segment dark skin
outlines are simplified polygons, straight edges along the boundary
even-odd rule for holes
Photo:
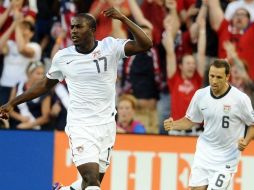
[[[120,20],[124,24],[125,24],[134,36],[134,40],[127,42],[124,49],[127,56],[135,55],[135,54],[146,51],[152,47],[152,42],[148,36],[135,24],[131,21],[124,15],[114,8],[109,8],[102,13],[107,17]],[[95,47],[95,39],[94,34],[95,30],[92,28],[90,28],[85,18],[81,17],[73,17],[71,21],[71,37],[76,49],[80,53],[87,53]],[[8,113],[17,105],[27,101],[31,100],[44,94],[50,91],[58,82],[58,80],[53,80],[46,77],[37,83],[27,91],[11,100],[4,105],[0,107],[0,118],[8,119]],[[89,186],[99,186],[103,178],[104,173],[99,173],[99,167],[98,163],[87,163],[77,167],[83,179],[82,190]]]

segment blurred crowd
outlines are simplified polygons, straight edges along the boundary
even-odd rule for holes
[[[0,1],[0,105],[28,89],[44,76],[51,63],[51,59],[57,51],[72,44],[70,37],[70,20],[75,13],[88,12],[94,16],[97,20],[96,38],[100,40],[107,36],[112,36],[116,38],[132,38],[131,34],[123,27],[121,22],[104,17],[102,11],[112,6],[115,7],[140,26],[153,41],[154,45],[149,51],[122,60],[119,65],[117,84],[117,133],[168,134],[163,128],[163,122],[166,118],[171,117],[178,119],[184,116],[191,99],[197,89],[208,85],[207,71],[210,63],[217,58],[223,58],[228,60],[232,67],[231,72],[230,83],[250,96],[253,104],[254,102],[254,0],[133,0],[4,0]],[[10,114],[9,121],[0,120],[1,128],[20,129],[49,130],[64,130],[68,105],[68,90],[64,82],[58,84],[50,93],[26,103],[17,106]],[[190,131],[170,131],[171,135],[198,135],[202,130],[202,126],[197,126]]]

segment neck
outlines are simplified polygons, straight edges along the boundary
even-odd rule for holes
[[[214,96],[218,97],[219,96],[223,95],[228,89],[229,88],[229,84],[227,82],[224,87],[219,91],[217,92],[213,92]]]
[[[80,53],[86,53],[91,51],[95,47],[97,42],[96,42],[94,38],[92,38],[92,39],[86,42],[79,45],[77,45],[75,46],[76,50]]]

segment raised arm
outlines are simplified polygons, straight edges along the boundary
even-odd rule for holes
[[[5,54],[7,54],[8,50],[7,42],[12,33],[15,29],[17,23],[15,22],[13,22],[10,27],[6,30],[0,38],[0,53]]]
[[[165,31],[162,39],[162,43],[166,51],[166,60],[167,78],[172,78],[174,74],[175,74],[177,69],[176,56],[174,50],[174,43],[172,31],[172,25],[171,27],[170,22],[167,23],[169,24],[165,26]]]
[[[1,13],[0,20],[0,30],[6,21],[10,13],[12,8],[11,7],[10,5],[9,8],[8,6],[2,14]]]
[[[20,23],[16,26],[15,31],[15,36],[18,49],[19,52],[26,57],[32,58],[33,56],[34,58],[35,53],[34,49],[30,47],[27,45],[27,41],[25,39],[23,35],[22,28],[22,23]]]
[[[238,70],[241,75],[241,76],[245,81],[246,82],[251,82],[251,80],[248,74],[248,72],[247,72],[243,62],[239,57],[237,52],[236,49],[235,45],[231,42],[229,41],[225,41],[227,42],[224,42],[223,46],[225,50],[227,55],[227,59],[231,61],[234,65],[236,65]]]
[[[144,25],[152,29],[153,28],[152,23],[145,18],[136,0],[128,0],[129,5],[131,12],[132,15],[136,21],[139,25]]]
[[[208,0],[209,16],[210,24],[212,28],[216,31],[218,30],[224,18],[224,14],[222,8],[221,8],[219,0]]]
[[[98,1],[94,1],[89,11],[90,15],[91,14],[96,18],[100,15],[103,8],[106,2],[104,1],[106,0],[96,0]]]
[[[124,15],[114,8],[113,7],[104,11],[104,15],[113,19],[117,19],[121,21],[122,23],[126,25],[134,37],[134,40],[129,41],[125,46],[125,54],[128,56],[134,55],[140,52],[142,52],[146,51],[152,47],[152,43],[151,39],[147,36],[143,30],[130,20]]]
[[[199,31],[198,38],[198,43],[197,60],[197,70],[198,74],[202,77],[204,76],[205,69],[206,57],[205,55],[206,51],[206,24],[205,19],[201,19],[199,20],[198,21],[198,27]]]
[[[200,9],[197,17],[194,23],[191,25],[190,30],[191,39],[193,43],[196,43],[198,38],[199,32],[199,26],[200,20],[206,20],[208,8],[208,4],[207,0],[202,0],[202,5]]]
[[[58,83],[58,80],[56,80],[48,79],[47,77],[43,77],[45,78],[38,82],[29,89],[22,94],[16,97],[8,102],[4,105],[0,107],[0,118],[7,119],[8,117],[8,113],[17,105],[28,101],[38,97],[46,93],[47,92]]]
[[[171,1],[166,1],[166,5],[165,5],[169,11],[169,12],[164,19],[163,24],[164,24],[164,28],[166,28],[166,25],[170,25],[171,26],[171,30],[173,38],[175,38],[177,33],[179,29],[181,24],[180,21],[179,16],[178,18],[177,8],[177,4],[175,0],[169,0]]]

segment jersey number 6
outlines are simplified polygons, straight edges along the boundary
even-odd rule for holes
[[[229,126],[229,116],[223,116],[222,119],[222,128],[228,128]]]

